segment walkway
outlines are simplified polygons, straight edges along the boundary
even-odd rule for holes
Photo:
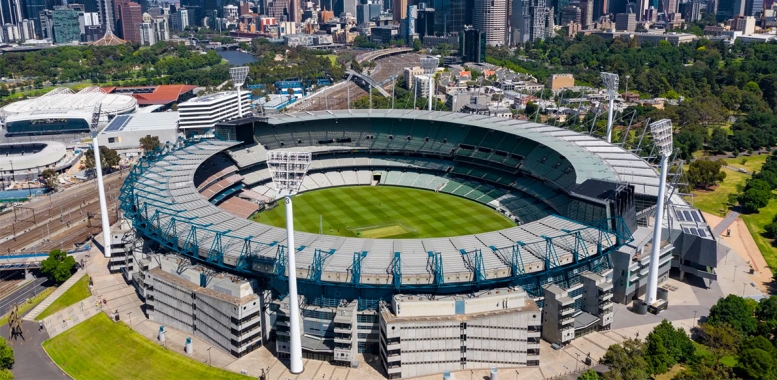
[[[38,331],[38,322],[22,321],[23,335],[13,340],[8,341],[14,350],[15,361],[12,371],[17,380],[35,380],[44,379],[48,380],[71,379],[64,373],[53,363],[42,347],[42,343],[49,338],[46,331]],[[0,327],[0,334],[7,339],[9,335],[8,325],[7,324]]]
[[[101,311],[100,303],[96,297],[90,296],[90,297],[66,308],[44,319],[43,323],[48,334],[52,338],[68,330],[78,324],[88,319],[97,314]]]
[[[86,270],[80,269],[68,279],[62,284],[51,294],[44,300],[23,317],[23,320],[30,321],[35,321],[35,318],[39,315],[56,300],[65,292],[71,288],[74,284],[86,274]]]
[[[725,230],[733,223],[736,221],[740,214],[735,211],[730,211],[723,220],[714,227],[713,231],[713,236],[718,236],[722,235]]]

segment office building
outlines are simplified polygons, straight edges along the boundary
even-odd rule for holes
[[[413,42],[418,36],[416,32],[417,28],[416,24],[417,22],[418,10],[416,5],[408,5],[406,13],[407,17],[404,18],[401,22],[400,34],[403,36],[408,46],[412,46]]]
[[[699,0],[694,0],[679,4],[679,9],[683,19],[687,22],[695,22],[701,19],[701,9],[703,2]]]
[[[593,20],[598,21],[601,17],[609,14],[610,12],[609,4],[609,0],[593,0]]]
[[[579,2],[581,13],[580,22],[583,29],[587,29],[591,27],[593,23],[593,12],[594,0],[582,0]]]
[[[575,6],[567,6],[562,9],[561,13],[560,20],[561,25],[565,25],[569,23],[581,23],[582,13],[580,8]]]
[[[119,7],[120,13],[119,21],[121,25],[122,37],[125,40],[141,43],[140,30],[140,26],[143,22],[142,13],[140,4],[131,1],[122,3]]]
[[[513,3],[513,8],[511,25],[513,29],[512,44],[519,44],[531,41],[541,40],[547,38],[552,33],[554,28],[553,13],[550,8],[546,7],[546,0],[515,0]]]
[[[393,21],[400,22],[406,18],[407,18],[408,14],[407,15],[409,5],[408,0],[394,0],[392,5]]]
[[[81,31],[81,42],[93,42],[99,40],[104,35],[105,31],[104,26],[100,24],[99,13],[95,12],[81,12],[79,15],[79,24]]]
[[[410,90],[412,89],[415,82],[415,77],[424,73],[424,69],[418,66],[414,67],[407,67],[403,69],[403,76],[407,89]]]
[[[435,9],[429,7],[427,3],[419,3],[417,8],[416,13],[415,33],[422,39],[427,36],[431,36],[434,35],[434,25]]]
[[[249,280],[225,274],[212,275],[203,267],[189,267],[180,271],[180,263],[175,262],[173,258],[163,258],[159,260],[139,260],[144,269],[139,277],[141,281],[150,320],[185,333],[192,334],[237,357],[241,357],[262,345],[262,300],[255,294],[256,280]],[[153,264],[160,265],[147,270]]]
[[[468,62],[481,63],[485,62],[486,58],[487,33],[473,28],[468,28],[459,34],[459,51],[464,62]]]
[[[34,23],[35,30],[39,32],[41,29],[41,25],[39,17],[40,12],[47,10],[47,4],[45,0],[26,0],[24,4],[26,18]]]
[[[575,82],[573,74],[551,74],[548,79],[548,88],[555,90],[572,87],[574,87]]]
[[[39,37],[43,39],[49,39],[53,40],[53,15],[52,10],[45,10],[40,12],[38,16],[38,20],[41,26],[40,29],[37,29]]]
[[[236,20],[240,16],[238,7],[230,4],[223,7],[223,18],[230,20]]]
[[[186,8],[182,8],[174,12],[172,12],[170,17],[171,21],[171,28],[175,31],[182,31],[189,26],[189,21],[188,12]]]
[[[152,17],[148,14],[144,14],[144,22],[139,26],[140,30],[141,42],[142,45],[153,45],[158,42],[168,40],[169,38],[169,31],[167,19],[163,17]]]
[[[539,308],[522,288],[501,288],[465,296],[426,297],[400,294],[394,296],[390,305],[382,304],[380,310],[380,354],[381,362],[390,379],[428,375],[452,369],[473,369],[493,366],[498,367],[539,366],[541,317]]]
[[[23,18],[23,7],[20,0],[0,0],[0,18],[2,18],[2,24],[5,25],[9,24],[14,25],[18,24]]]
[[[745,3],[745,9],[743,14],[746,16],[755,16],[762,13],[764,10],[764,0],[743,0]]]
[[[214,127],[219,122],[238,118],[237,95],[233,90],[232,92],[221,92],[207,95],[191,99],[178,105],[179,119],[179,128],[185,132],[196,132],[203,133],[208,129]],[[250,92],[245,91],[241,91],[241,102],[243,115],[250,113]]]
[[[465,24],[465,13],[469,12],[473,13],[473,26],[474,24],[474,16],[476,7],[473,3],[473,8],[466,9],[465,0],[432,0],[428,5],[435,9],[434,17],[435,35],[444,35],[461,32],[464,28]],[[498,0],[504,4],[505,0]]]
[[[723,0],[721,1],[717,1],[717,5],[716,20],[719,22],[727,21],[733,18],[737,15],[744,15],[746,7],[746,0]]]
[[[368,23],[374,18],[379,17],[382,10],[382,2],[379,0],[368,0],[364,3],[359,3],[357,6],[357,25],[363,25]]]
[[[81,31],[79,21],[79,11],[68,7],[58,6],[52,12],[52,26],[54,41],[56,43],[64,43],[81,42]]]
[[[473,27],[478,30],[483,31],[487,31],[486,36],[486,41],[489,46],[501,46],[505,45],[507,40],[506,26],[507,17],[506,13],[507,9],[507,0],[475,0],[475,5],[473,17]]]
[[[637,25],[636,15],[632,13],[618,13],[615,17],[615,29],[618,31],[627,31],[632,32],[636,30],[636,23]]]
[[[730,25],[730,29],[734,31],[740,31],[746,35],[750,34],[754,34],[755,30],[755,18],[752,16],[746,16],[736,15],[732,20]]]

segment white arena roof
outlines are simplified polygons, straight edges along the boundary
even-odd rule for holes
[[[98,87],[88,87],[76,93],[67,88],[57,88],[38,98],[23,100],[12,103],[0,109],[0,115],[5,119],[16,120],[27,119],[44,115],[48,117],[78,118],[90,117],[97,103],[101,103],[101,113],[105,115],[116,115],[133,111],[137,106],[137,100],[130,95],[116,94],[107,94]]]
[[[53,165],[60,161],[66,154],[66,145],[60,142],[46,141],[48,142],[20,143],[12,143],[0,144],[0,150],[19,150],[19,154],[5,155],[0,156],[0,172],[10,172],[12,167],[15,172],[34,169]],[[22,156],[21,151],[25,151],[44,144],[43,149],[33,154],[26,153]]]

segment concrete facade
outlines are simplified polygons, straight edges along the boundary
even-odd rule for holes
[[[419,376],[453,370],[498,367],[539,366],[540,310],[524,290],[515,288],[501,288],[475,295],[428,298],[423,296],[395,295],[391,305],[383,304],[380,311],[381,362],[390,379]]]
[[[150,320],[199,337],[217,346],[236,357],[240,357],[262,345],[261,312],[261,303],[259,297],[254,293],[255,281],[247,281],[241,278],[220,274],[213,275],[202,268],[189,266],[183,259],[162,258],[150,261],[159,265],[144,272],[144,283],[146,303]]]
[[[574,78],[573,74],[552,74],[548,79],[548,86],[551,90],[564,89],[562,88],[574,87]]]

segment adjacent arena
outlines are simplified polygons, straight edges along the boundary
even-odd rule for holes
[[[562,344],[589,331],[608,328],[612,320],[612,301],[627,302],[643,293],[650,256],[640,254],[650,242],[650,228],[645,227],[654,210],[659,178],[650,164],[632,153],[590,136],[538,123],[457,113],[398,110],[346,110],[284,114],[269,118],[250,118],[216,125],[216,140],[180,140],[147,157],[131,171],[121,191],[122,211],[133,227],[134,238],[150,243],[160,255],[139,255],[127,246],[131,232],[115,240],[112,262],[135,279],[152,318],[168,326],[197,334],[237,356],[274,341],[279,357],[288,357],[288,305],[286,276],[291,269],[297,272],[303,321],[303,354],[308,358],[359,366],[361,354],[380,354],[386,377],[397,378],[468,368],[539,365],[539,338]],[[296,232],[296,247],[285,247],[285,230],[246,219],[274,202],[275,195],[265,161],[268,149],[308,150],[315,158],[300,191],[341,186],[399,186],[451,194],[489,206],[516,222],[514,227],[478,234],[419,239],[369,239]],[[705,221],[674,191],[665,223],[670,239],[662,244],[660,278],[667,278],[670,267],[709,280],[715,280],[716,244]],[[296,250],[296,268],[287,266],[287,249]],[[296,215],[311,211],[295,207]]]
[[[96,110],[100,111],[100,117],[98,121],[104,123],[114,116],[133,112],[137,107],[137,100],[130,95],[112,94],[106,94],[100,87],[88,87],[78,92],[74,92],[68,88],[56,88],[41,97],[14,102],[0,109],[0,116],[7,136],[89,132],[89,128]]]

